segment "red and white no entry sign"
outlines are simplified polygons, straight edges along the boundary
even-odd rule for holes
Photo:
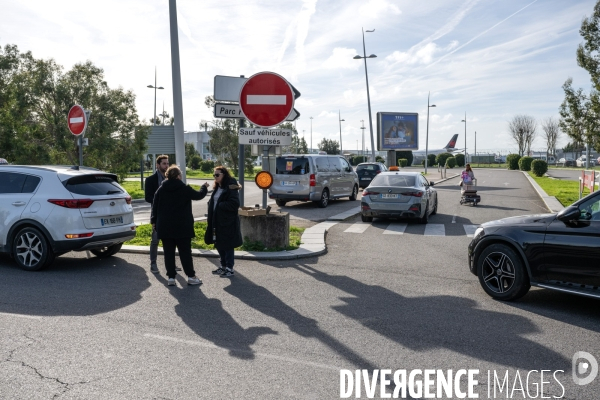
[[[277,74],[270,72],[260,72],[250,77],[241,88],[239,100],[241,111],[248,120],[256,125],[263,127],[270,127],[283,123],[293,109],[294,103],[294,96],[293,91],[286,79]]]
[[[84,132],[87,125],[87,121],[85,111],[82,107],[78,105],[74,105],[69,111],[67,120],[69,129],[74,136],[79,136]]]

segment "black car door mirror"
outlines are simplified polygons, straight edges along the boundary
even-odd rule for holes
[[[558,219],[563,222],[567,223],[569,222],[578,220],[581,214],[581,212],[578,207],[574,206],[569,206],[562,210],[557,214],[557,219]]]
[[[429,186],[434,186],[434,182],[432,181],[430,181],[429,184]]]

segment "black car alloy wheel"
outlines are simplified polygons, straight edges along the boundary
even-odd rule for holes
[[[530,287],[529,279],[520,257],[509,246],[502,244],[494,244],[483,250],[478,259],[478,276],[483,289],[492,297],[501,300],[514,300],[519,298],[526,294]]]

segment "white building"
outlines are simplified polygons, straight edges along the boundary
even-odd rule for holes
[[[204,130],[202,131],[189,131],[184,132],[184,142],[193,144],[197,152],[201,155],[202,159],[207,160],[212,160],[215,158],[209,151],[210,136],[208,135],[208,131]]]

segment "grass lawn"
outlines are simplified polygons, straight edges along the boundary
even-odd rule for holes
[[[530,175],[548,195],[556,197],[563,206],[567,206],[578,200],[579,200],[579,181],[574,181],[553,179],[548,177],[536,177],[533,173],[529,172]],[[583,197],[590,193],[589,189],[584,188]]]
[[[144,199],[145,195],[143,189],[141,189],[141,185],[139,181],[125,181],[119,184],[131,195],[132,199]],[[190,185],[196,190],[200,190],[200,185]]]
[[[190,178],[199,179],[213,179],[213,172],[206,173],[199,170],[195,170],[187,169],[186,173],[186,177]],[[253,173],[246,173],[244,177],[254,179],[256,173],[263,169],[255,166]],[[131,173],[127,175],[127,178],[140,178],[140,172],[135,173]],[[148,177],[154,173],[150,170],[144,172],[144,177]]]
[[[254,251],[269,251],[292,250],[299,248],[301,241],[301,236],[305,229],[293,226],[290,226],[289,237],[289,245],[285,248],[267,249],[259,242],[244,242],[241,247],[235,249],[237,250]],[[145,224],[137,227],[136,238],[124,243],[127,245],[150,246],[152,232],[152,228],[150,224]],[[192,249],[200,249],[213,250],[215,246],[204,244],[204,235],[206,231],[207,223],[202,221],[194,223],[195,236],[192,240]],[[160,242],[158,246],[163,246]]]

